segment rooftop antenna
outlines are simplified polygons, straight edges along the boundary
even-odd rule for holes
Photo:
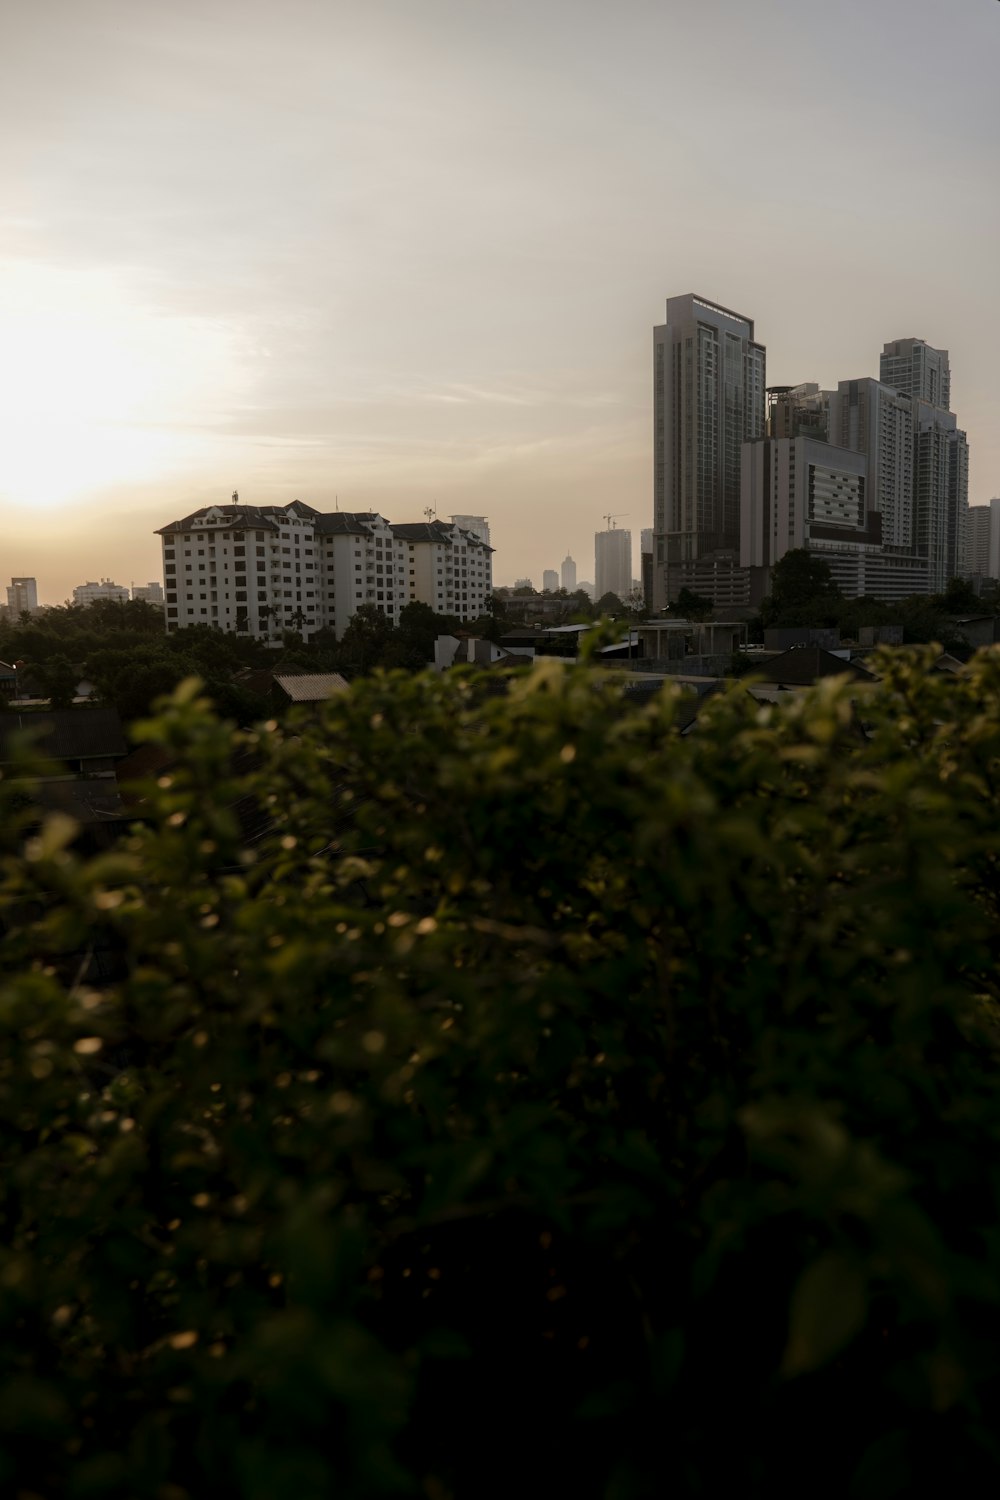
[[[436,508],[432,506],[428,506],[423,512],[428,522],[429,523],[436,518]]]
[[[235,506],[239,504],[239,497],[238,492],[235,488],[232,494],[232,502]]]
[[[339,494],[335,494],[335,510],[339,513]]]

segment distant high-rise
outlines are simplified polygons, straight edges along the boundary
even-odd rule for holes
[[[561,565],[561,586],[572,594],[577,588],[577,570],[576,563],[568,553]]]
[[[121,602],[128,602],[130,595],[128,587],[116,583],[106,578],[99,581],[89,581],[73,588],[73,602],[82,606],[88,606],[100,600],[109,600]]]
[[[544,569],[542,576],[542,587],[543,591],[555,592],[559,585],[559,575],[555,569]]]
[[[1000,580],[1000,498],[994,498],[985,505],[970,506],[968,510],[965,572],[975,578],[990,578]]]
[[[596,595],[598,600],[606,593],[613,593],[624,599],[630,591],[632,574],[631,563],[631,531],[613,528],[595,534]]]
[[[882,517],[882,546],[898,554],[908,553],[923,564],[924,578],[912,591],[942,592],[964,567],[966,518],[968,510],[968,449],[965,433],[958,428],[955,415],[921,397],[869,377],[858,381],[842,381],[830,399],[830,441],[866,454],[870,504]],[[931,384],[939,384],[942,371],[939,367]],[[929,351],[944,358],[947,375],[946,355],[941,351]]]
[[[466,531],[470,532],[487,545],[490,545],[490,530],[488,518],[484,516],[466,515],[453,515],[451,518],[452,524]]]
[[[918,339],[908,338],[885,343],[880,359],[879,381],[942,410],[950,410],[950,367],[948,351],[936,349]]]
[[[931,593],[943,593],[951,579],[959,576],[965,564],[968,505],[968,448],[966,434],[958,428],[956,415],[918,399],[915,403],[914,440],[915,542],[918,555],[927,560],[928,588]]]
[[[749,580],[739,567],[741,443],[764,436],[766,349],[755,341],[753,320],[692,294],[667,299],[667,323],[654,329],[654,607],[663,608],[685,585],[721,603],[735,603]]]
[[[832,444],[864,454],[867,460],[869,506],[881,515],[883,545],[896,549],[912,549],[915,541],[913,498],[914,423],[912,401],[906,396],[873,378],[867,377],[859,380],[841,381],[830,399],[830,427],[829,440]]]
[[[162,585],[158,582],[150,582],[145,585],[135,585],[132,589],[132,599],[160,605],[164,605],[164,594]]]
[[[12,577],[10,586],[7,587],[7,605],[12,616],[18,616],[22,613],[34,613],[38,612],[37,585],[35,577]]]

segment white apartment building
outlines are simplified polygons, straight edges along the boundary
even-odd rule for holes
[[[76,605],[87,606],[104,599],[122,602],[129,601],[130,589],[105,578],[98,581],[89,581],[73,588],[73,600]]]
[[[542,576],[542,587],[543,591],[555,592],[559,587],[559,573],[554,569],[544,569]]]
[[[37,583],[35,577],[12,577],[11,583],[6,590],[8,611],[15,618],[24,613],[38,613]]]
[[[613,528],[595,534],[595,560],[596,596],[599,601],[605,593],[613,593],[624,599],[630,591],[632,582],[632,568],[631,563],[632,539],[630,530]]]
[[[392,530],[398,544],[405,545],[409,597],[428,604],[438,613],[450,614],[468,622],[488,613],[492,589],[492,548],[477,535],[452,523],[433,521],[421,523],[393,523]]]
[[[439,522],[413,527],[394,527],[378,513],[322,513],[297,500],[286,506],[214,505],[161,528],[167,632],[198,623],[266,639],[279,639],[285,630],[298,630],[307,638],[325,627],[341,635],[360,604],[371,604],[395,624],[404,605],[421,598],[437,611],[473,619],[486,610],[492,587],[489,547],[459,528]]]
[[[160,605],[164,605],[164,595],[163,586],[158,582],[152,581],[144,585],[132,586],[132,599]]]

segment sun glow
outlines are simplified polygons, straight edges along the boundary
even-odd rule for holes
[[[21,264],[0,266],[0,502],[33,509],[60,507],[101,488],[131,480],[160,478],[183,467],[205,450],[226,404],[239,400],[242,378],[231,331],[208,320],[157,313],[135,302],[113,274],[71,271]]]

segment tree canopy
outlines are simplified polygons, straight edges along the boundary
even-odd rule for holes
[[[987,1494],[1000,1477],[996,1340],[1000,1321],[997,790],[1000,773],[1000,657],[983,653],[965,677],[933,677],[928,652],[884,655],[875,687],[827,681],[779,710],[735,687],[704,705],[694,734],[675,733],[676,695],[631,705],[611,675],[547,662],[511,681],[470,673],[365,676],[312,717],[235,736],[189,682],[140,736],[163,747],[173,767],[145,787],[140,819],[112,852],[84,858],[65,818],[39,823],[17,775],[0,782],[4,1174],[0,1178],[0,1473],[7,1494],[145,1500],[218,1494],[254,1500],[431,1496],[790,1495],[904,1495],[922,1483]]]

